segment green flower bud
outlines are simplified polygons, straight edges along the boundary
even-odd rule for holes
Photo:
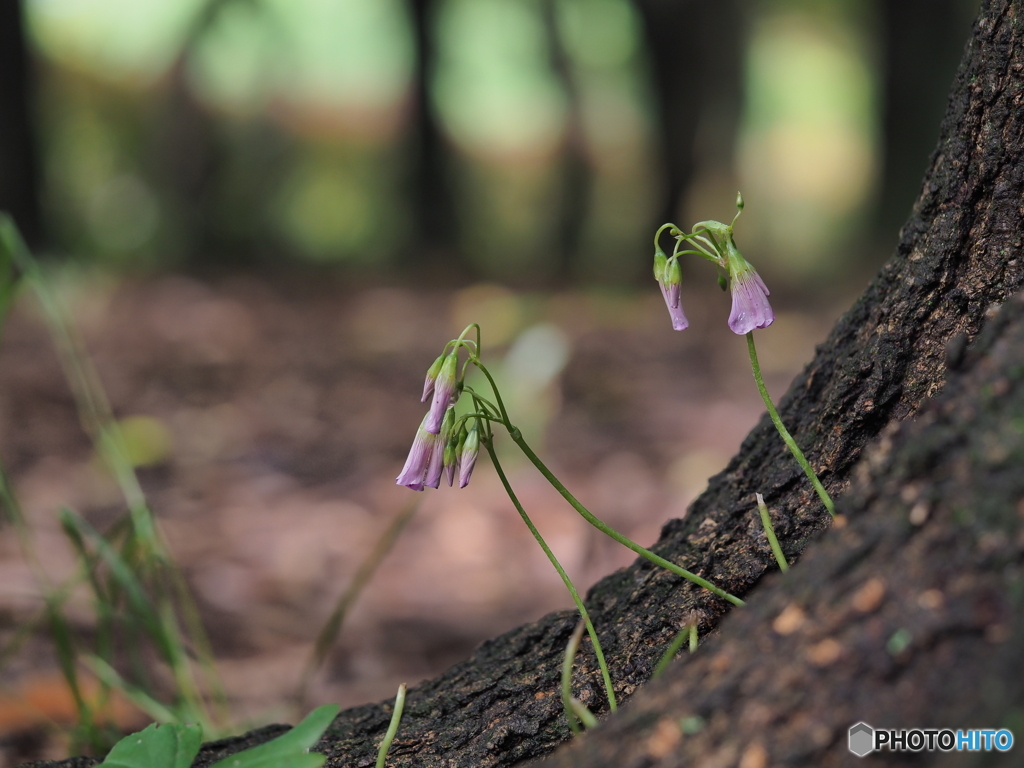
[[[666,255],[660,246],[656,246],[655,252],[653,269],[655,278],[659,283],[663,282],[667,260]]]

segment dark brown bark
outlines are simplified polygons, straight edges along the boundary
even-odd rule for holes
[[[865,447],[890,427],[913,416],[945,385],[947,355],[955,362],[992,312],[1024,284],[1024,263],[1020,260],[1024,162],[1024,46],[1024,0],[989,0],[984,6],[953,89],[950,105],[922,192],[895,253],[854,307],[843,317],[779,406],[783,416],[833,496],[843,496]],[[470,659],[410,691],[403,723],[388,760],[390,766],[508,766],[545,755],[568,737],[557,689],[560,660],[576,618],[561,611],[483,644]],[[755,492],[762,492],[773,510],[776,528],[788,557],[795,558],[810,539],[828,528],[827,515],[765,417],[746,439],[740,451],[691,508],[686,519],[668,522],[654,550],[739,595],[746,595],[775,564],[753,511]],[[697,612],[702,636],[715,628],[728,609],[725,603],[642,560],[603,579],[587,597],[619,693],[626,699],[650,677],[651,668],[685,618]],[[386,727],[390,705],[356,707],[340,714],[321,744],[331,766],[369,766]],[[824,556],[835,584],[815,580],[801,595],[802,604],[813,610],[816,588],[834,596],[862,582],[842,577],[882,544],[885,524],[860,545],[833,535],[820,547],[839,547],[843,556]],[[599,714],[603,710],[600,680],[588,645],[578,657],[573,691]],[[709,709],[725,708],[737,723],[742,715],[739,684],[715,692],[708,677],[708,691],[684,693]],[[775,585],[732,622],[765,621],[776,615]],[[739,631],[727,627],[720,642],[739,669]],[[857,534],[867,503],[846,502],[856,514],[851,530]],[[782,673],[786,657],[767,657],[761,668]],[[707,737],[712,747],[724,727],[711,720]],[[803,749],[823,750],[837,738],[831,730],[826,739]],[[788,591],[805,569],[803,563],[783,585]],[[728,680],[729,670],[705,672]],[[1001,616],[1001,603],[994,601],[994,616]]]
[[[770,576],[746,609],[735,611],[703,649],[675,664],[665,678],[646,687],[626,709],[543,764],[547,768],[671,768],[692,765],[846,766],[862,764],[847,748],[848,727],[861,721],[883,728],[1010,728],[1019,740],[1024,732],[1024,496],[1024,296],[1012,298],[978,341],[960,374],[954,374],[941,398],[874,447],[860,466],[858,481],[840,506],[850,523],[811,546],[791,574]],[[875,753],[888,761],[937,766],[979,764],[978,755],[890,753]],[[1008,754],[990,753],[984,765],[1021,765],[1019,743]]]

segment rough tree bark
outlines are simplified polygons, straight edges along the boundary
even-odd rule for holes
[[[770,576],[746,609],[733,613],[706,647],[638,694],[626,709],[543,764],[545,768],[673,768],[687,765],[744,766],[839,766],[860,764],[847,748],[848,727],[860,721],[884,728],[1010,728],[1017,740],[1024,736],[1024,437],[1024,294],[1016,295],[985,330],[939,399],[870,449],[840,507],[851,522],[809,548],[791,574]],[[916,765],[976,765],[980,756],[937,752],[912,755],[882,751],[879,756]],[[1020,744],[1009,752],[989,754],[985,765],[1021,765]]]
[[[901,685],[906,670],[939,690],[927,662],[957,657],[995,671],[1005,643],[983,646],[1019,632],[997,562],[1010,557],[1009,517],[994,510],[962,518],[974,494],[991,491],[1008,475],[986,452],[983,430],[998,429],[1003,407],[1020,409],[1020,353],[1001,378],[964,380],[944,408],[928,412],[933,426],[901,434],[875,482],[842,502],[852,522],[845,531],[827,536],[785,580],[771,579],[756,596],[747,594],[775,564],[753,510],[755,490],[766,495],[784,550],[791,560],[829,526],[827,515],[765,417],[749,435],[738,454],[682,519],[668,522],[654,550],[737,594],[753,598],[695,658],[558,758],[557,765],[643,765],[717,755],[729,766],[750,749],[749,767],[784,760],[793,765],[838,762],[837,732],[852,717],[878,717],[878,725],[914,723],[929,711],[959,728],[954,710]],[[1024,191],[1024,0],[986,0],[952,90],[950,104],[920,197],[894,254],[862,297],[840,321],[780,404],[780,412],[834,497],[844,497],[867,444],[914,415],[946,382],[947,361],[962,362],[966,344],[1024,282],[1021,240]],[[569,737],[558,693],[559,665],[577,617],[560,611],[485,643],[468,660],[411,690],[389,766],[509,766],[546,755]],[[728,605],[642,560],[601,580],[587,600],[620,696],[626,699],[650,677],[652,666],[685,619],[697,615],[702,636],[716,629]],[[389,720],[390,703],[353,708],[340,714],[319,746],[333,767],[369,766]],[[1019,308],[984,346],[979,378],[1019,348]],[[603,711],[600,676],[587,645],[577,658],[573,692],[599,714]],[[849,615],[850,593],[875,575],[886,582],[879,608],[867,620]],[[905,507],[916,499],[892,492],[913,483],[929,506],[930,523],[910,536]],[[678,731],[658,725],[660,714],[700,714],[708,724],[698,737],[679,739]],[[787,635],[771,634],[781,606],[791,602],[803,607],[808,627]],[[859,709],[858,672],[889,693],[888,704]],[[948,606],[929,619],[918,592],[925,585],[943,590]],[[911,630],[907,658],[879,650],[897,626]],[[215,748],[222,753],[268,737],[272,728]],[[841,709],[831,685],[848,686],[855,703]],[[729,734],[734,725],[739,733],[758,733],[760,747]],[[992,482],[975,482],[974,470],[993,470]],[[923,566],[940,558],[933,581]],[[1021,460],[1016,442],[1004,461]],[[196,765],[209,765],[215,754],[211,748]]]

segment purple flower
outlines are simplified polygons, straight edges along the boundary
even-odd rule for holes
[[[458,359],[457,353],[453,352],[445,357],[434,383],[434,395],[430,410],[424,428],[429,432],[436,434],[440,432],[442,421],[455,393],[456,387],[456,378]]]
[[[439,487],[444,465],[443,459],[445,444],[444,435],[436,436],[431,448],[428,463],[423,484],[436,489]]]
[[[469,483],[477,458],[479,450],[479,437],[477,428],[475,427],[468,432],[464,442],[460,458],[460,488],[464,488]]]
[[[765,328],[773,322],[775,317],[767,298],[770,293],[757,272],[744,261],[744,264],[731,275],[732,307],[728,323],[731,330],[736,334],[744,335],[756,328]]]
[[[681,271],[677,259],[666,260],[663,253],[659,251],[656,255],[654,272],[671,317],[673,330],[685,330],[689,324],[681,305],[680,295]]]
[[[422,491],[436,444],[440,442],[439,436],[426,430],[425,425],[430,414],[426,414],[418,429],[405,464],[400,474],[396,479],[396,484],[406,486],[415,491]]]

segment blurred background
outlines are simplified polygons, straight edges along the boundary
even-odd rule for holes
[[[392,485],[422,412],[418,399],[424,371],[448,339],[476,320],[523,430],[594,511],[646,545],[719,471],[763,410],[747,370],[743,345],[724,328],[729,303],[700,264],[684,265],[684,297],[692,329],[674,335],[650,274],[651,236],[659,223],[731,218],[737,188],[747,201],[736,240],[770,285],[779,320],[759,336],[769,389],[778,397],[891,250],[919,190],[978,0],[133,0],[0,0],[0,201],[50,267],[101,375],[171,547],[197,596],[239,724],[296,718],[286,705],[318,630],[346,583],[411,493]],[[503,496],[490,469],[482,467],[467,491],[430,493],[353,613],[312,692],[312,700],[355,704],[384,697],[465,657],[480,640],[571,602]],[[120,513],[114,486],[86,440],[34,303],[18,303],[0,346],[0,450],[35,530],[42,563],[56,580],[75,567],[53,512],[68,503],[101,528]],[[47,641],[11,644],[39,604],[39,587],[9,527],[0,531],[0,750],[8,764],[67,748],[55,734],[71,714]],[[590,532],[506,449],[524,498],[581,589],[633,558]],[[86,637],[92,621],[84,596],[74,621]]]

